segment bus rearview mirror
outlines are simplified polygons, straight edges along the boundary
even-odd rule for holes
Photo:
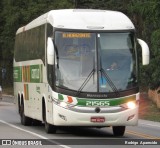
[[[140,45],[142,49],[142,64],[144,65],[148,65],[150,60],[150,53],[149,48],[147,44],[147,43],[140,39],[137,39],[139,44],[140,44]]]
[[[50,65],[54,65],[54,47],[53,43],[52,38],[49,37],[47,41],[47,63]]]

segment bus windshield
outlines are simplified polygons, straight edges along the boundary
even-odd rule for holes
[[[57,53],[59,58],[58,61],[58,67],[56,67],[56,86],[61,88],[78,91],[85,92],[108,92],[123,91],[131,88],[136,86],[137,84],[136,59],[134,45],[134,37],[132,33],[85,33],[71,32],[67,32],[55,31],[55,45],[57,49]]]

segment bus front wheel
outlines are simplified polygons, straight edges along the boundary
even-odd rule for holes
[[[46,115],[46,108],[44,104],[43,105],[43,118],[45,126],[45,129],[46,133],[49,133],[47,134],[52,133],[56,133],[56,126],[52,125],[47,122]]]
[[[45,129],[46,133],[49,133],[47,134],[52,133],[56,133],[56,127],[55,126],[50,124],[45,121]]]
[[[114,126],[112,127],[114,136],[123,136],[125,132],[125,126]]]

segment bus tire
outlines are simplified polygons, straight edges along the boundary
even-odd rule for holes
[[[20,99],[20,95],[18,93],[18,110],[19,116],[21,112]]]
[[[24,110],[24,104],[22,103],[20,107],[20,112],[21,124],[25,126],[28,126],[32,124],[32,119],[26,116],[25,117]]]
[[[45,129],[46,133],[50,134],[51,133],[56,133],[56,126],[50,124],[45,121]]]
[[[49,124],[46,119],[46,108],[44,104],[43,105],[44,107],[43,110],[44,115],[43,113],[43,118],[45,126],[45,129],[46,133],[49,133],[47,134],[52,133],[56,133],[56,128],[57,130],[56,126]]]
[[[112,127],[114,136],[123,136],[125,132],[125,126],[114,126]]]
[[[41,121],[34,119],[32,121],[32,125],[35,126],[41,126],[42,125],[42,121]]]

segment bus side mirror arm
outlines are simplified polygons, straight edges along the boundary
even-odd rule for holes
[[[150,60],[150,53],[149,48],[147,44],[147,43],[140,39],[137,39],[137,40],[140,45],[142,49],[142,64],[144,65],[148,65]]]
[[[50,65],[54,65],[54,56],[55,58],[54,53],[55,53],[54,49],[54,45],[52,39],[53,38],[48,37],[47,44],[47,63]]]

